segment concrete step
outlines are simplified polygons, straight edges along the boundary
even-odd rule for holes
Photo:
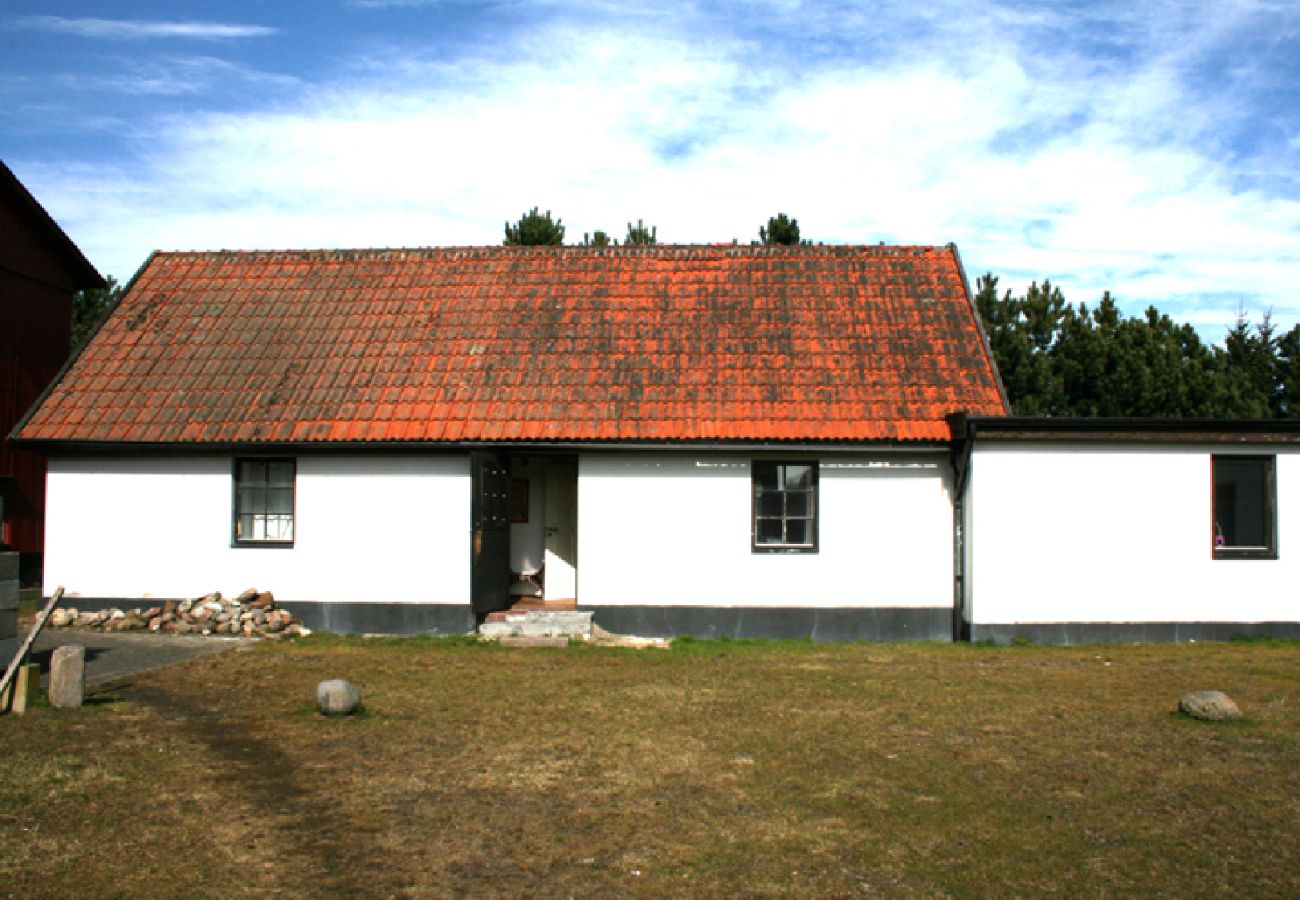
[[[560,637],[586,640],[590,638],[593,614],[589,611],[521,610],[508,610],[491,613],[479,628],[480,635],[499,638],[505,636]]]

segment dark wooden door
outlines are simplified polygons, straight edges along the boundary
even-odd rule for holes
[[[509,461],[503,455],[486,451],[473,451],[471,455],[472,487],[472,522],[471,605],[477,621],[481,622],[489,612],[510,608],[509,528],[509,509],[510,471]]]

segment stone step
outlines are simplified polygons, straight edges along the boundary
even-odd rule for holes
[[[479,628],[479,633],[485,637],[521,636],[590,639],[593,613],[589,611],[518,610],[508,610],[491,613]]]

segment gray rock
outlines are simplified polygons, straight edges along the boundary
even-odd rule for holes
[[[1225,694],[1219,691],[1193,691],[1181,697],[1179,707],[1182,712],[1195,718],[1214,721],[1235,720],[1241,718],[1241,713],[1235,702]]]
[[[348,715],[358,711],[361,701],[359,689],[349,681],[341,679],[333,679],[320,682],[316,690],[316,704],[319,711],[326,715]]]
[[[55,708],[77,708],[83,704],[85,691],[85,647],[80,645],[66,645],[55,648],[52,654],[48,693],[50,705]]]

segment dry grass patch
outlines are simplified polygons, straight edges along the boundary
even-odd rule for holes
[[[324,637],[202,659],[109,687],[84,709],[0,718],[0,880],[14,893],[233,896],[278,892],[292,895],[749,894],[1232,893],[1295,895],[1300,880],[1300,643],[1062,648],[995,648],[939,645],[682,643],[671,652],[509,649],[429,639],[361,641]],[[1236,697],[1249,722],[1208,726],[1173,713],[1181,693],[1210,686]],[[363,689],[364,716],[324,719],[310,708],[315,684],[326,677],[348,677]]]

